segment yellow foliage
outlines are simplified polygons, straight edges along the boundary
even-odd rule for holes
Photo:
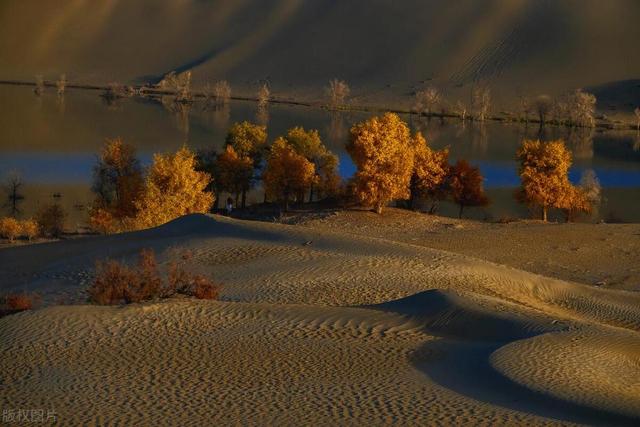
[[[258,167],[264,151],[266,147],[267,137],[266,127],[245,121],[233,124],[229,130],[226,140],[226,145],[231,145],[237,154],[241,157],[248,157],[252,159],[254,167]]]
[[[136,228],[146,228],[163,224],[176,218],[191,213],[205,213],[209,211],[214,201],[214,195],[205,190],[211,181],[211,176],[204,172],[197,171],[195,154],[184,146],[174,154],[156,154],[145,181],[144,190],[140,199],[135,202],[138,212],[135,222]]]
[[[39,227],[36,221],[32,219],[21,221],[20,225],[21,229],[21,235],[25,237],[29,240],[31,240],[39,234]]]
[[[525,140],[516,154],[520,163],[520,168],[519,172],[522,183],[517,197],[522,201],[534,206],[542,207],[543,218],[546,222],[548,208],[557,208],[564,209],[572,203],[581,203],[574,187],[568,179],[568,172],[572,163],[572,155],[567,149],[564,142],[560,140],[548,142]]]
[[[340,182],[340,178],[338,172],[338,158],[325,147],[317,130],[311,130],[307,131],[301,127],[294,127],[288,131],[285,140],[296,152],[314,164],[316,173],[313,185],[317,183],[321,194],[326,195],[330,195],[336,192]],[[313,186],[312,184],[311,189],[310,199],[312,199],[313,193]]]
[[[235,150],[232,145],[228,145],[223,153],[220,154],[217,159],[217,180],[220,188],[230,193],[237,194],[244,190],[246,190],[250,187],[253,176],[253,162],[251,158],[247,156],[240,156]]]
[[[414,152],[414,165],[412,181],[412,188],[413,196],[424,196],[434,191],[443,183],[447,176],[449,170],[448,159],[448,149],[439,150],[439,151],[431,149],[419,131],[412,140]]]
[[[314,183],[315,177],[315,166],[303,156],[297,153],[287,142],[284,138],[278,137],[274,142],[271,148],[263,178],[266,193],[270,197],[284,202],[286,210],[290,197],[295,196],[299,198],[302,193]]]
[[[368,206],[373,206],[377,212],[381,212],[384,205],[395,199],[407,199],[410,195],[409,187],[414,165],[414,155],[409,128],[396,114],[387,113],[380,117],[374,117],[362,123],[357,124],[351,128],[351,137],[347,149],[357,167],[357,172],[355,176],[355,194],[360,202]]]
[[[0,236],[5,238],[12,242],[20,235],[21,229],[20,223],[15,219],[11,217],[0,218]]]
[[[591,213],[593,208],[592,203],[587,196],[586,192],[581,188],[571,185],[560,195],[557,205],[557,207],[564,211],[567,221],[572,221],[581,213],[587,214]]]

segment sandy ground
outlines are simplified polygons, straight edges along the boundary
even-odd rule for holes
[[[539,274],[564,280],[617,289],[640,290],[640,224],[623,224],[555,223],[545,224],[539,221],[518,221],[502,224],[426,215],[399,209],[388,208],[383,215],[362,211],[343,211],[328,215],[302,216],[293,221],[320,230],[341,231],[413,244],[467,255]]]
[[[637,425],[640,420],[640,293],[538,275],[514,267],[516,258],[504,265],[399,239],[362,217],[359,223],[371,229],[344,231],[344,225],[367,213],[349,213],[308,221],[306,226],[261,223],[194,215],[148,231],[0,250],[0,275],[3,291],[21,289],[41,292],[46,308],[0,318],[0,399],[2,408],[53,408],[64,425],[117,423],[171,425],[235,424],[284,425],[353,424],[408,424],[543,425],[560,424]],[[224,284],[221,301],[198,301],[181,298],[125,307],[99,307],[82,304],[84,289],[91,279],[94,260],[108,256],[129,261],[142,247],[153,247],[163,260],[175,249],[190,249],[199,268]],[[472,229],[450,220],[449,234]],[[67,306],[49,305],[60,298],[78,303]],[[400,213],[392,210],[382,218],[393,222]],[[571,265],[578,273],[586,261]]]

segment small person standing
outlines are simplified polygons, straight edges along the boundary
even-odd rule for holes
[[[230,215],[233,209],[233,199],[230,197],[228,197],[225,209],[227,215]]]

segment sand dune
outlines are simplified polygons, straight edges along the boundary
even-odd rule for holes
[[[79,305],[53,306],[0,319],[0,365],[3,407],[52,407],[67,424],[98,424],[106,422],[197,425],[204,423],[293,424],[419,424],[448,423],[555,424],[570,423],[633,425],[640,420],[639,366],[640,294],[599,288],[545,277],[461,255],[406,243],[306,227],[241,221],[193,214],[150,231],[0,250],[2,290],[40,290],[47,306],[61,297],[75,299]],[[190,249],[199,268],[224,284],[221,301],[196,301],[182,298],[125,307],[99,307],[82,304],[84,288],[91,278],[94,259],[106,256],[131,260],[141,247],[155,248],[163,262],[172,250]]]
[[[612,85],[624,85],[624,109],[640,99],[635,83],[640,69],[638,57],[631,54],[640,35],[637,23],[640,11],[637,1],[562,0],[458,1],[454,3],[442,0],[350,2],[271,0],[256,4],[244,1],[187,1],[158,3],[152,0],[132,2],[105,0],[46,3],[13,0],[0,5],[0,68],[3,78],[31,78],[39,72],[52,76],[64,71],[76,79],[92,81],[137,81],[153,79],[171,70],[193,69],[196,81],[226,78],[240,91],[254,91],[260,81],[269,81],[278,95],[317,99],[329,79],[336,76],[349,80],[357,102],[409,102],[409,93],[427,84],[437,84],[452,98],[468,99],[470,85],[481,80],[493,86],[498,99],[515,102],[519,94],[557,93],[578,87],[597,86],[605,91],[607,102],[615,101],[615,91],[604,90]]]

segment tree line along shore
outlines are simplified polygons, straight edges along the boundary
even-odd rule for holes
[[[516,111],[492,112],[491,89],[480,82],[471,88],[468,99],[449,100],[435,85],[414,91],[412,108],[394,108],[389,106],[359,105],[349,99],[351,91],[347,83],[336,78],[329,81],[322,98],[314,102],[310,102],[275,96],[267,82],[261,83],[253,96],[232,94],[231,85],[225,80],[208,82],[199,90],[192,89],[191,70],[179,73],[169,72],[156,84],[129,85],[113,82],[106,85],[70,84],[64,74],[55,80],[45,80],[40,74],[34,81],[0,80],[0,84],[33,86],[36,94],[40,95],[48,88],[54,88],[60,96],[68,88],[86,89],[101,91],[101,96],[110,102],[129,97],[154,97],[171,96],[176,103],[188,103],[201,100],[213,105],[226,104],[231,100],[252,101],[263,107],[270,103],[296,105],[314,108],[377,113],[392,112],[398,114],[415,114],[426,117],[448,118],[481,122],[485,121],[536,124],[540,126],[586,127],[616,130],[635,130],[640,132],[640,105],[634,111],[635,122],[625,122],[621,120],[611,120],[603,114],[596,115],[596,97],[580,88],[557,97],[542,94],[535,96],[519,96]]]

